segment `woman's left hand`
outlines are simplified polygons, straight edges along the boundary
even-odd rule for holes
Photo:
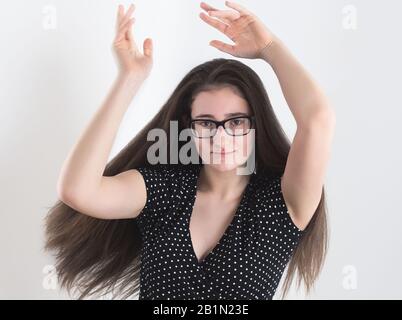
[[[226,5],[235,10],[218,10],[202,1],[200,5],[209,15],[202,12],[200,16],[203,21],[214,27],[230,38],[236,44],[232,45],[216,40],[211,41],[210,45],[222,51],[241,58],[257,59],[262,58],[263,49],[268,48],[276,38],[261,21],[251,12],[239,4],[229,1],[225,1]]]

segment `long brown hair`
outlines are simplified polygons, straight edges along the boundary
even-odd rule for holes
[[[78,212],[59,200],[50,209],[45,219],[46,242],[44,249],[55,251],[55,265],[60,286],[67,289],[69,295],[74,288],[80,292],[79,299],[99,293],[112,292],[114,297],[127,298],[139,292],[140,255],[142,246],[142,241],[136,219],[102,220]],[[156,128],[162,129],[167,133],[168,149],[170,140],[170,121],[178,121],[178,131],[188,128],[192,102],[199,92],[225,86],[232,86],[246,99],[255,117],[256,138],[255,145],[255,161],[257,173],[263,171],[276,176],[283,174],[290,147],[290,143],[276,117],[261,79],[251,68],[237,60],[220,58],[208,61],[192,69],[181,81],[166,102],[152,119],[106,166],[103,176],[113,176],[122,172],[149,164],[146,158],[148,147],[155,142],[146,140],[149,130]],[[289,262],[286,276],[283,286],[283,298],[287,292],[294,276],[298,275],[298,288],[303,281],[308,294],[321,270],[327,250],[327,226],[324,187],[320,202]],[[179,147],[187,142],[179,141]]]

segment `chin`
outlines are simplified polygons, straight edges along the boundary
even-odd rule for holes
[[[232,171],[239,167],[239,165],[238,164],[228,163],[218,163],[214,164],[209,164],[209,166],[215,170],[222,172]]]
[[[217,159],[219,158],[213,159],[211,158],[210,162],[207,162],[208,165],[215,170],[222,172],[232,171],[236,169],[240,166],[241,166],[241,162],[235,160],[237,160],[238,159],[229,158],[225,160],[226,159]]]
[[[215,170],[222,172],[231,171],[235,170],[239,167],[243,166],[244,164],[247,160],[247,158],[236,152],[235,153],[228,157],[222,157],[222,158],[218,155],[211,154],[206,156],[207,157],[202,157],[202,159],[203,163],[209,166]],[[208,156],[210,156],[209,160]]]

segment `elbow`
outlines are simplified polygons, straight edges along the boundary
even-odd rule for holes
[[[85,204],[88,203],[84,201],[85,198],[81,196],[76,192],[71,189],[65,189],[67,188],[58,190],[58,194],[59,200],[65,204],[66,205],[78,212],[83,213],[89,215],[90,214],[85,213],[86,209]]]
[[[67,204],[69,204],[74,203],[78,193],[74,187],[68,186],[64,184],[59,180],[56,187],[58,198],[63,202]]]
[[[63,200],[63,199],[67,197],[67,194],[71,193],[68,191],[66,187],[61,181],[61,179],[59,179],[56,186],[57,196],[58,194],[59,199]]]
[[[319,117],[318,115],[319,120],[329,125],[331,125],[335,126],[336,122],[336,117],[335,110],[330,105],[326,104],[327,105],[323,106],[321,112],[319,112]]]
[[[314,121],[323,123],[329,126],[335,126],[336,120],[336,116],[335,111],[330,101],[327,97],[324,96],[324,97],[320,102],[318,105],[317,111],[313,117]]]
[[[64,187],[57,186],[57,194],[59,199],[63,202],[67,204],[71,204],[74,201],[75,197],[71,189],[68,189]]]
[[[336,124],[336,117],[335,112],[331,107],[327,106],[326,106],[318,113],[314,119],[314,123],[315,122],[322,127],[324,127],[330,130],[334,129]]]
[[[57,185],[57,192],[59,200],[65,204],[78,212],[88,215],[89,216],[96,217],[98,216],[90,214],[91,210],[91,203],[95,202],[91,199],[97,199],[93,192],[88,189],[85,191],[81,188],[68,187],[60,185],[61,186]]]

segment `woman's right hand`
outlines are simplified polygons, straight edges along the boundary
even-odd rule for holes
[[[144,41],[143,48],[143,55],[139,50],[134,40],[131,28],[136,18],[130,18],[136,7],[132,3],[125,14],[123,5],[118,5],[118,10],[116,26],[116,36],[113,43],[113,51],[118,64],[119,72],[122,74],[133,74],[144,78],[148,77],[153,65],[153,46],[152,39],[148,38]]]

